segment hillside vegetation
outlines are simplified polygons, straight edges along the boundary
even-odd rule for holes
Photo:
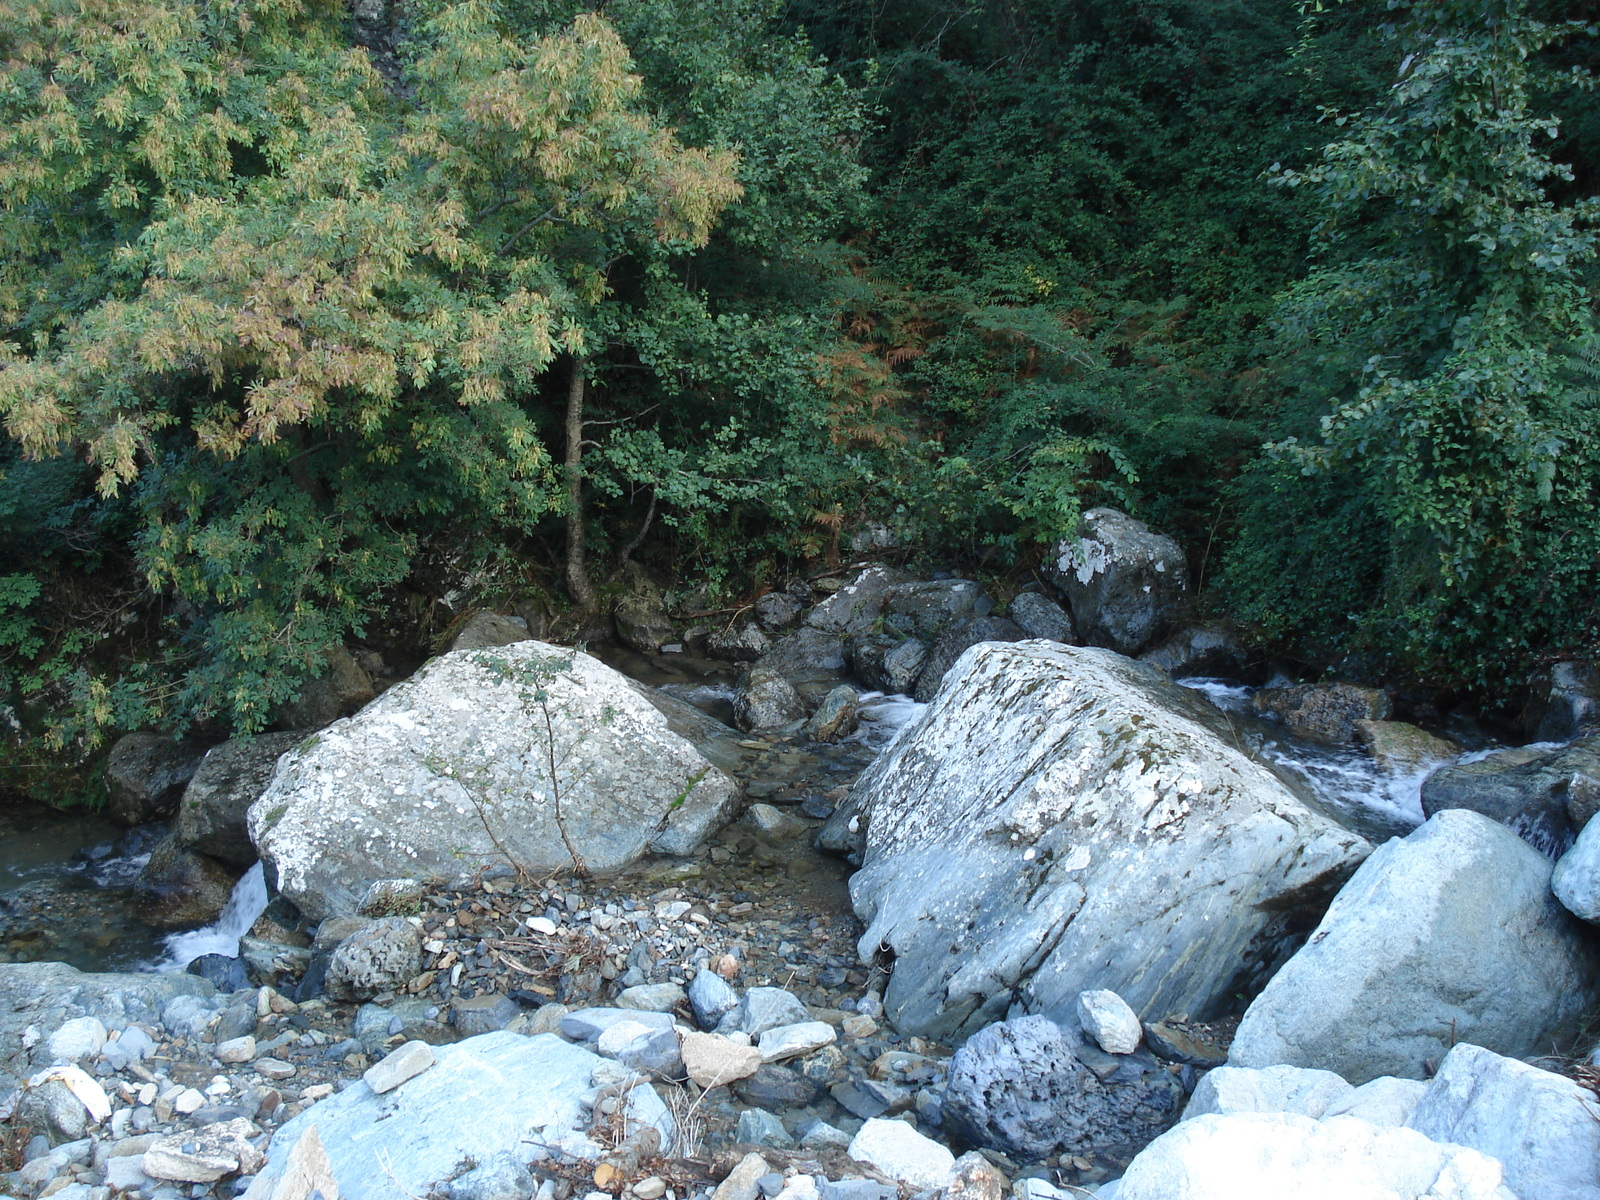
[[[121,728],[261,730],[338,643],[401,638],[425,647],[452,610],[522,594],[556,612],[594,608],[639,565],[717,608],[849,556],[852,531],[882,524],[912,558],[1020,581],[1088,506],[1110,503],[1174,534],[1187,550],[1202,609],[1231,617],[1308,672],[1425,680],[1495,699],[1553,660],[1593,655],[1600,640],[1600,348],[1594,318],[1600,143],[1595,3],[1334,0],[620,0],[594,6],[555,0],[0,0],[0,596],[0,702],[17,733],[6,760],[19,769],[79,758]]]

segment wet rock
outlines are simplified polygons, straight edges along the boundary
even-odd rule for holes
[[[1137,1049],[1142,1037],[1142,1029],[1137,1014],[1114,992],[1102,989],[1080,993],[1077,1004],[1077,1015],[1081,1028],[1107,1053],[1121,1055],[1130,1054]]]
[[[1187,590],[1187,564],[1175,540],[1154,532],[1142,522],[1110,508],[1095,508],[1083,514],[1078,537],[1060,541],[1044,570],[1066,599],[1078,633],[1088,644],[1106,647],[1128,655],[1136,654],[1160,635]]]
[[[1142,1150],[1110,1193],[1117,1200],[1196,1200],[1200,1197],[1295,1196],[1383,1197],[1387,1200],[1518,1200],[1503,1184],[1500,1164],[1472,1149],[1437,1143],[1410,1129],[1381,1129],[1348,1115],[1321,1122],[1299,1114],[1210,1115],[1182,1123]]]
[[[661,596],[651,590],[628,595],[617,601],[613,613],[618,639],[628,647],[642,653],[653,654],[658,652],[661,646],[678,640],[677,628],[667,614]]]
[[[1140,660],[1165,670],[1174,679],[1215,676],[1236,678],[1245,673],[1251,658],[1246,646],[1228,627],[1221,625],[1201,625],[1182,628],[1153,648],[1140,655]]]
[[[752,622],[738,622],[731,626],[713,631],[708,637],[706,643],[706,652],[710,657],[731,661],[756,661],[772,647],[772,641],[759,625]]]
[[[1504,827],[1474,812],[1451,810],[1438,814],[1405,839],[1391,840],[1373,854],[1340,893],[1315,931],[1248,1008],[1231,1047],[1230,1063],[1255,1067],[1286,1064],[1329,1070],[1356,1084],[1382,1075],[1422,1078],[1459,1039],[1523,1057],[1567,1044],[1600,995],[1600,959],[1588,938],[1550,893],[1551,863]]]
[[[1357,721],[1385,721],[1392,709],[1387,694],[1379,689],[1339,683],[1261,689],[1254,694],[1253,703],[1257,711],[1280,720],[1293,732],[1302,737],[1331,744],[1346,744],[1354,739]]]
[[[963,617],[987,615],[994,603],[978,584],[968,580],[947,579],[896,585],[885,593],[882,619],[885,630],[904,638],[914,637],[931,643],[953,622]]]
[[[479,611],[472,615],[449,644],[449,651],[489,649],[511,645],[529,639],[530,635],[525,622],[493,612]]]
[[[911,693],[926,661],[929,646],[917,638],[900,639],[880,634],[872,634],[852,640],[850,654],[852,670],[865,687],[894,695]]]
[[[613,870],[652,850],[686,855],[730,816],[739,796],[736,783],[670,728],[668,719],[621,675],[586,655],[532,640],[490,651],[461,651],[439,657],[353,718],[304,743],[284,759],[270,788],[250,809],[250,833],[290,899],[312,919],[352,912],[373,880],[435,874],[453,878],[468,864],[503,861],[502,851],[527,871],[552,870],[572,865],[551,799],[545,725],[530,714],[549,711],[564,783],[560,794],[565,831],[590,870]]]
[[[1216,1014],[1278,964],[1289,923],[1316,913],[1371,848],[1365,840],[1305,805],[1273,775],[1234,747],[1228,725],[1210,705],[1154,669],[1102,650],[1031,643],[978,646],[965,655],[935,702],[865,773],[824,831],[854,821],[865,844],[862,869],[850,880],[855,909],[868,926],[857,948],[868,959],[884,946],[896,956],[883,1001],[901,1032],[952,1038],[980,1027],[1017,1004],[1071,1023],[1080,991],[1115,990],[1138,1012]]]
[[[1403,722],[1358,720],[1354,725],[1355,738],[1384,770],[1397,774],[1414,773],[1434,764],[1455,758],[1462,749],[1456,744]]]
[[[916,1191],[944,1188],[954,1175],[955,1158],[946,1147],[919,1133],[906,1122],[876,1119],[867,1121],[851,1142],[847,1153],[853,1160],[865,1163]]]
[[[294,700],[279,707],[274,713],[274,725],[281,730],[313,731],[324,728],[340,718],[354,714],[373,700],[375,694],[370,677],[344,646],[335,646],[324,655],[324,671],[321,675],[307,680]]]
[[[798,693],[785,676],[769,667],[757,664],[740,679],[734,702],[734,719],[739,728],[748,731],[777,728],[805,719],[806,708]]]
[[[415,927],[405,918],[391,917],[370,921],[340,942],[331,957],[326,978],[328,995],[340,1000],[365,1000],[384,992],[400,989],[421,971],[421,940]]]
[[[1523,748],[1508,750],[1474,763],[1449,765],[1435,772],[1422,783],[1422,807],[1428,817],[1451,808],[1475,811],[1503,823],[1551,859],[1561,857],[1573,843],[1576,831],[1568,801],[1575,795],[1600,794],[1600,738],[1585,738],[1558,750]]]
[[[804,735],[814,741],[830,743],[840,741],[855,731],[857,720],[857,694],[854,688],[847,685],[840,685],[829,692],[804,727]]]
[[[1462,1145],[1492,1157],[1503,1166],[1506,1184],[1520,1197],[1538,1197],[1542,1200],[1598,1200],[1600,1190],[1600,1103],[1591,1091],[1566,1078],[1464,1042],[1452,1048],[1406,1122],[1409,1127],[1438,1142]]]
[[[917,702],[926,703],[931,701],[954,663],[971,647],[988,642],[1014,642],[1024,640],[1024,632],[1009,619],[998,617],[966,617],[952,622],[932,645],[912,693]]]
[[[1536,741],[1547,742],[1569,741],[1580,734],[1592,732],[1600,722],[1600,671],[1594,664],[1579,662],[1556,663],[1551,669],[1546,693],[1535,707],[1529,727]]]
[[[133,887],[139,919],[156,929],[194,928],[214,923],[228,903],[237,877],[234,871],[213,859],[184,848],[173,834],[168,836],[153,852],[137,878]]]
[[[1130,1061],[1127,1072],[1104,1082],[1081,1062],[1058,1025],[1043,1016],[1028,1016],[990,1026],[971,1037],[951,1061],[942,1112],[947,1127],[969,1144],[1032,1160],[1058,1151],[1079,1154],[1145,1143],[1176,1119],[1184,1095],[1178,1082],[1163,1069]]]
[[[245,1119],[237,1119],[208,1125],[200,1129],[174,1134],[158,1139],[143,1155],[141,1165],[143,1173],[153,1179],[192,1183],[210,1183],[229,1175],[252,1174],[264,1164],[265,1156],[248,1140],[260,1133],[253,1123]]]
[[[267,733],[255,737],[230,740],[208,750],[183,792],[171,834],[180,846],[242,870],[253,864],[259,857],[248,836],[247,811],[270,783],[280,757],[305,738],[302,733]]]
[[[844,643],[839,636],[820,629],[802,627],[776,641],[756,665],[791,679],[841,671],[845,666]]]
[[[1066,644],[1079,644],[1069,613],[1056,602],[1038,592],[1023,592],[1016,596],[1007,607],[1007,615],[1028,637],[1056,641]]]
[[[113,746],[107,757],[104,774],[107,791],[107,815],[123,826],[135,826],[172,815],[186,786],[195,773],[207,749],[206,743],[151,733],[132,733],[122,737]]]
[[[245,961],[238,958],[213,953],[200,956],[190,961],[184,969],[188,973],[206,979],[221,991],[229,992],[250,986],[250,980]]]

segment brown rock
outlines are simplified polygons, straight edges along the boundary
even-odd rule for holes
[[[184,789],[196,772],[207,749],[206,743],[179,739],[156,733],[131,733],[118,740],[107,757],[104,775],[108,793],[107,815],[120,824],[130,826],[169,816],[175,812]]]
[[[1378,689],[1340,683],[1262,689],[1255,694],[1254,705],[1257,711],[1277,718],[1299,736],[1332,744],[1347,744],[1353,739],[1357,721],[1383,721],[1390,715],[1391,707],[1387,694]]]
[[[204,926],[215,921],[227,903],[236,880],[235,872],[214,860],[181,847],[174,836],[169,835],[157,847],[135,881],[134,890],[137,914],[140,920],[154,928],[167,929]]]
[[[1397,774],[1407,774],[1418,771],[1434,763],[1454,759],[1462,750],[1453,742],[1435,736],[1415,726],[1403,722],[1368,720],[1354,721],[1354,730],[1357,741],[1371,754],[1382,769]]]

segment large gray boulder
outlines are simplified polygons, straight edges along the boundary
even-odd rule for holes
[[[1147,1020],[1182,1010],[1199,1019],[1221,1012],[1279,961],[1294,922],[1316,914],[1371,849],[1367,842],[1294,796],[1277,777],[1233,747],[1222,714],[1157,670],[1103,650],[1034,642],[977,645],[956,663],[935,701],[862,776],[835,837],[861,841],[863,868],[851,880],[852,901],[866,925],[859,952],[895,956],[884,1003],[897,1029],[952,1037],[1014,1012],[1038,1011],[1071,1026],[1081,991],[1114,990]]]
[[[248,836],[247,811],[268,787],[280,758],[305,738],[301,733],[269,733],[254,737],[230,740],[209,750],[183,792],[171,835],[181,847],[244,869],[259,858]]]
[[[1600,958],[1587,931],[1550,894],[1551,863],[1503,826],[1476,813],[1452,809],[1434,817],[1406,838],[1392,840],[1374,852],[1338,896],[1309,940],[1268,984],[1246,1011],[1230,1051],[1230,1063],[1257,1068],[1283,1063],[1332,1071],[1357,1084],[1385,1074],[1422,1079],[1456,1041],[1467,1040],[1516,1057],[1546,1052],[1571,1040],[1600,995]]]
[[[342,1200],[394,1200],[395,1195],[426,1196],[440,1184],[503,1152],[523,1162],[561,1152],[574,1158],[598,1159],[603,1149],[586,1135],[591,1121],[582,1101],[593,1086],[609,1083],[616,1068],[592,1052],[547,1033],[530,1038],[503,1030],[433,1049],[434,1064],[387,1093],[376,1094],[366,1082],[358,1082],[307,1109],[281,1127],[270,1142],[267,1163],[245,1194],[248,1200],[269,1200],[284,1174],[295,1146],[313,1127],[317,1130]],[[643,1082],[629,1090],[620,1089],[628,1100],[627,1118],[636,1126],[653,1125],[667,1138],[672,1127],[661,1099]]]
[[[438,658],[352,718],[309,738],[281,762],[274,782],[249,811],[249,832],[285,894],[312,919],[355,913],[368,885],[379,879],[457,875],[473,866],[510,859],[529,871],[550,871],[572,866],[567,838],[590,871],[615,870],[651,850],[685,854],[730,817],[738,801],[738,785],[670,727],[668,719],[624,677],[587,655],[532,640],[492,650],[454,652]]]
[[[1112,508],[1095,508],[1082,515],[1078,537],[1061,540],[1043,570],[1067,600],[1078,633],[1086,642],[1132,655],[1140,651],[1162,633],[1187,590],[1187,564],[1181,549],[1171,537],[1156,533],[1140,521]]]
[[[886,631],[902,637],[914,637],[930,641],[936,638],[951,622],[964,617],[987,615],[995,605],[978,583],[961,579],[946,579],[896,585],[887,591],[883,607],[883,626]]]
[[[879,619],[890,590],[898,585],[916,582],[912,576],[895,568],[884,566],[873,566],[860,571],[847,583],[814,607],[804,620],[806,626],[841,638],[861,635],[871,631]]]
[[[1477,811],[1509,827],[1552,860],[1567,852],[1592,809],[1583,803],[1600,791],[1600,737],[1589,737],[1560,749],[1525,747],[1504,751],[1476,762],[1448,766],[1433,773],[1423,783],[1421,796],[1424,813],[1430,816],[1450,808]]]
[[[1316,1200],[1532,1200],[1531,1194],[1520,1198],[1504,1185],[1501,1164],[1476,1150],[1434,1141],[1411,1129],[1378,1126],[1349,1115],[1322,1121],[1296,1113],[1238,1113],[1206,1116],[1182,1122],[1145,1148],[1131,1163],[1122,1180],[1097,1194],[1117,1200],[1273,1200],[1299,1197]]]
[[[1572,1080],[1465,1042],[1451,1049],[1405,1124],[1437,1141],[1470,1147],[1498,1160],[1504,1168],[1506,1184],[1520,1196],[1542,1200],[1600,1200],[1600,1099]]]

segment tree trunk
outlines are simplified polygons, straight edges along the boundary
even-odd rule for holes
[[[592,609],[596,602],[596,592],[588,573],[585,552],[585,528],[582,491],[583,418],[586,383],[586,357],[574,356],[573,360],[566,413],[566,454],[564,471],[569,507],[566,532],[566,582],[572,599],[586,609]]]

